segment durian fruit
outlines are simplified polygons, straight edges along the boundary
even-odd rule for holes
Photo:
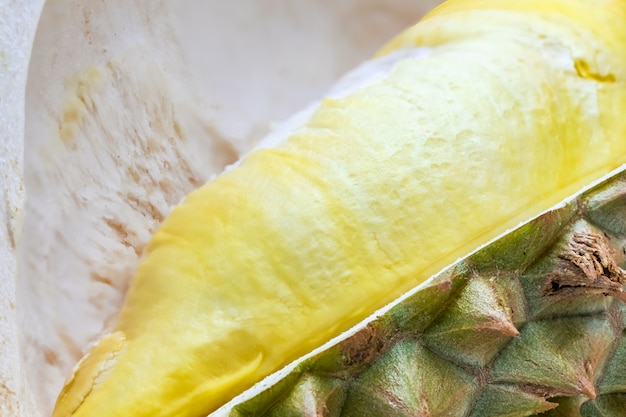
[[[555,408],[546,398],[555,398],[562,410],[610,410],[620,406],[621,336],[624,330],[620,295],[625,273],[620,269],[622,247],[607,230],[574,221],[579,214],[604,221],[604,215],[586,211],[584,198],[502,237],[506,231],[546,210],[626,162],[626,2],[622,0],[517,1],[451,0],[390,43],[366,71],[372,77],[351,79],[220,176],[188,195],[169,215],[149,243],[115,324],[79,363],[60,395],[53,416],[202,416],[212,412],[239,393],[350,329],[436,273],[501,235],[494,246],[469,258],[345,342],[300,367],[266,395],[236,408],[233,415],[311,415],[530,415]],[[622,181],[608,184],[610,207]],[[566,242],[550,252],[550,244],[560,239]]]

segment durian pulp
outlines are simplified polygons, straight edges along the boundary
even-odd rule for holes
[[[325,342],[476,247],[567,197],[588,183],[626,162],[625,34],[622,24],[626,10],[624,1],[594,2],[593,13],[582,14],[589,1],[542,2],[543,7],[518,13],[495,10],[468,12],[443,9],[391,44],[396,48],[415,44],[434,48],[428,56],[400,59],[386,75],[344,96],[324,100],[306,123],[275,148],[254,151],[238,166],[190,195],[171,214],[152,239],[115,328],[88,355],[61,396],[55,416],[202,416],[256,381]],[[460,31],[462,21],[470,21],[474,30]],[[601,33],[586,30],[603,26]]]

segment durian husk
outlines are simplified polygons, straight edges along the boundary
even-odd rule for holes
[[[19,2],[0,0],[0,183],[3,193],[0,208],[0,349],[0,416],[48,416],[66,375],[115,314],[144,245],[169,210],[183,196],[251,148],[276,122],[318,97],[341,74],[367,57],[391,36],[415,21],[438,1],[389,0],[300,2],[278,1],[233,2],[165,1],[151,2],[47,0]],[[147,126],[148,121],[159,121],[159,126]],[[24,209],[25,188],[29,201]]]

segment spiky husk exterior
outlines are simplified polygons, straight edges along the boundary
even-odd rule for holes
[[[431,280],[428,285],[394,307],[351,337],[303,362],[286,377],[266,391],[234,408],[229,416],[343,416],[409,416],[518,417],[539,415],[546,417],[587,417],[624,415],[626,408],[626,308],[622,291],[626,253],[626,171],[610,178],[559,208],[546,213],[494,242]]]

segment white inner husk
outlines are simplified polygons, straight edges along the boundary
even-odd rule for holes
[[[5,205],[0,212],[0,220],[9,226],[0,236],[2,273],[0,305],[3,314],[0,331],[9,349],[0,348],[0,382],[8,384],[6,394],[0,391],[0,416],[50,416],[54,400],[72,366],[115,316],[146,241],[171,209],[183,196],[247,152],[270,131],[272,122],[282,120],[322,95],[339,76],[371,55],[377,48],[440,1],[436,0],[360,0],[315,2],[282,0],[212,2],[189,0],[162,0],[153,2],[54,0],[16,3],[0,0],[0,65],[9,62],[9,72],[1,80],[2,91],[10,91],[0,113],[2,130],[10,147],[0,148],[0,166],[10,180],[4,183]],[[24,208],[21,169],[28,198]],[[26,70],[34,41],[26,85]],[[36,21],[41,16],[35,37]]]

